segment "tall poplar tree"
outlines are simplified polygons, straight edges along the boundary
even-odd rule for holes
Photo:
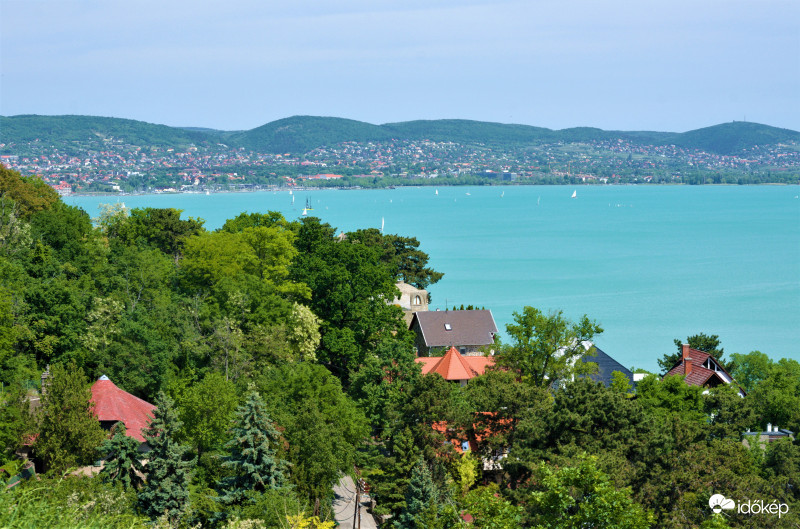
[[[183,460],[188,449],[175,441],[175,437],[181,426],[171,399],[162,392],[159,392],[155,404],[154,416],[144,435],[152,450],[148,455],[150,459],[145,469],[147,481],[138,497],[140,508],[144,514],[154,520],[165,517],[173,526],[179,521],[188,507],[189,495],[189,468],[195,462]]]

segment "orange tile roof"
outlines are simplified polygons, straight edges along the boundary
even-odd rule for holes
[[[99,421],[122,421],[125,425],[127,435],[142,442],[146,441],[143,434],[152,417],[155,406],[119,388],[104,375],[91,386],[92,397],[90,401],[94,403],[94,412]]]
[[[481,356],[471,357],[463,356],[452,346],[443,357],[420,357],[415,359],[416,362],[422,364],[422,373],[427,374],[433,372],[438,373],[447,381],[467,380],[483,374],[487,367],[494,364],[494,358]]]

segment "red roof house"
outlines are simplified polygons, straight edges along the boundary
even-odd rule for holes
[[[494,365],[494,358],[481,356],[463,356],[457,351],[455,347],[451,347],[443,357],[419,357],[414,360],[422,366],[422,374],[437,373],[442,376],[445,380],[452,381],[456,381],[466,384],[468,380],[483,374],[488,366]]]
[[[685,376],[685,382],[690,385],[712,388],[720,385],[733,383],[733,378],[719,363],[712,355],[696,349],[691,348],[688,344],[682,344],[682,355],[680,361],[664,376],[681,375]],[[744,397],[744,391],[740,388],[740,395]]]
[[[124,422],[127,435],[141,442],[145,442],[143,432],[147,427],[153,415],[155,406],[117,387],[107,376],[103,375],[91,387],[92,396],[91,400],[94,404],[94,412],[102,426],[109,428],[118,422]]]

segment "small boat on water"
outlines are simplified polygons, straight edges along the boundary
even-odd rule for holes
[[[438,190],[439,189],[435,190],[435,195],[439,196],[438,195]]]
[[[571,194],[571,198],[576,198],[577,196],[577,190],[574,190],[572,196]]]

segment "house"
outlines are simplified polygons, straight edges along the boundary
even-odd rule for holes
[[[591,362],[597,364],[598,368],[597,372],[587,376],[595,382],[602,382],[607,388],[611,385],[613,372],[617,371],[624,375],[629,381],[632,387],[634,386],[633,373],[603,351],[590,342],[584,342],[583,344],[588,353],[581,358],[583,362]],[[594,355],[588,352],[594,347]]]
[[[687,384],[707,388],[712,388],[720,385],[733,383],[733,378],[719,363],[712,355],[696,349],[691,348],[688,344],[682,344],[682,355],[680,361],[664,376],[683,375]],[[743,389],[739,388],[739,392],[740,396],[744,397],[745,393]]]
[[[117,387],[107,376],[103,375],[91,387],[91,401],[94,405],[94,412],[104,429],[109,429],[118,422],[124,423],[126,428],[126,435],[143,443],[145,442],[144,431],[152,418],[155,406]]]
[[[766,432],[752,432],[749,430],[743,434],[742,442],[744,446],[749,448],[751,442],[757,442],[762,448],[766,448],[766,444],[777,441],[781,439],[788,439],[794,442],[794,432],[786,429],[781,429],[777,426],[773,426],[770,422],[767,426]]]
[[[462,355],[471,356],[483,356],[483,348],[493,345],[495,336],[498,331],[490,310],[463,310],[449,311],[420,311],[414,313],[409,327],[415,334],[415,345],[418,356],[424,357],[444,352],[454,346]]]
[[[392,301],[393,305],[400,306],[404,313],[404,319],[409,327],[413,317],[413,313],[421,311],[428,311],[428,292],[423,289],[419,289],[402,281],[395,284],[400,292],[400,296]]]
[[[464,356],[457,351],[455,347],[451,347],[443,357],[418,357],[414,361],[422,365],[422,374],[437,373],[442,376],[445,380],[460,383],[463,387],[471,379],[484,373],[487,367],[494,365],[494,358],[482,356]]]

